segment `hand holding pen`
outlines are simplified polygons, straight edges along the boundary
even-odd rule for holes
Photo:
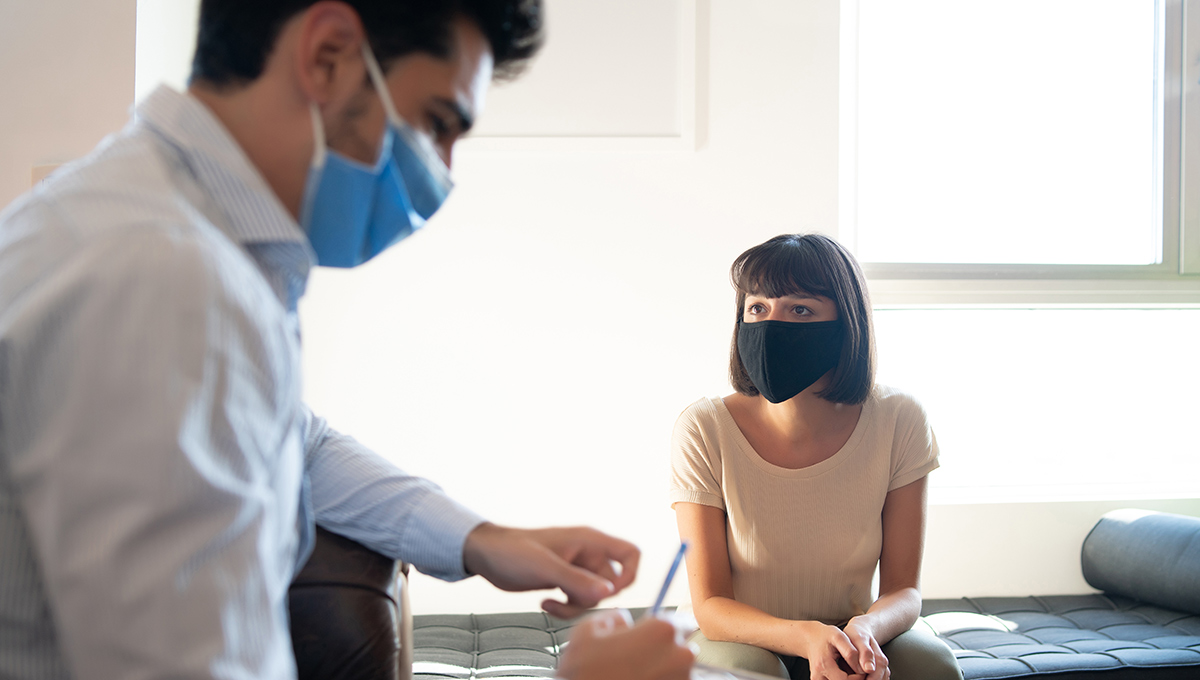
[[[673,624],[657,616],[686,549],[684,544],[678,552],[655,602],[635,625],[627,611],[619,609],[600,612],[580,622],[573,630],[571,640],[559,666],[557,677],[570,680],[689,680],[695,655],[684,643]]]

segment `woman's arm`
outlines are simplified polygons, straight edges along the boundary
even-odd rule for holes
[[[837,668],[837,658],[852,659],[858,657],[848,637],[837,628],[814,621],[793,621],[774,617],[754,607],[735,601],[727,546],[725,513],[721,509],[694,503],[678,502],[674,505],[681,539],[688,542],[687,569],[694,612],[704,634],[709,640],[736,642],[753,645],[778,653],[807,658],[813,668],[825,674],[813,677],[846,678],[846,674]]]
[[[882,515],[883,540],[880,561],[880,595],[865,614],[855,617],[846,625],[845,632],[860,651],[860,665],[867,668],[874,666],[873,654],[879,654],[878,646],[885,644],[912,627],[920,614],[921,602],[919,579],[923,546],[926,500],[926,478],[922,478],[887,494]]]

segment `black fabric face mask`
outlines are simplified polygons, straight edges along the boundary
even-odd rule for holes
[[[772,403],[780,403],[793,397],[810,386],[837,365],[842,347],[842,328],[839,320],[815,322],[793,322],[769,320],[751,323],[739,322],[737,341],[739,354],[750,379],[762,395]]]

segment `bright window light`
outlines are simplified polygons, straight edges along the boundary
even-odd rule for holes
[[[185,89],[190,70],[191,59],[194,51],[199,12],[199,0],[137,0],[137,11],[135,62],[135,101],[139,101],[163,82],[179,90]]]
[[[1042,309],[909,310],[878,310],[875,315],[879,355],[879,382],[912,392],[928,410],[942,453],[942,467],[930,477],[934,502],[994,502],[1043,500],[1200,497],[1200,441],[1195,422],[1200,410],[1200,310]]]
[[[852,211],[859,258],[864,262],[935,263],[1146,265],[1160,259],[1161,220],[1159,98],[1155,75],[1161,72],[1160,7],[1150,0],[1012,0],[998,4],[953,0],[858,0],[851,37],[857,43],[848,69],[853,92],[843,98],[843,142],[849,129],[854,146]]]

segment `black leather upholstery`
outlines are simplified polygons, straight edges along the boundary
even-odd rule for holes
[[[476,615],[424,615],[414,617],[414,651],[413,680],[530,678],[551,678],[570,635],[570,629],[574,622],[558,619],[543,613],[523,613]],[[635,609],[630,612],[636,619],[645,610]]]
[[[1093,595],[1008,598],[975,598],[925,601],[922,620],[953,648],[966,680],[1039,677],[1057,680],[1195,680],[1200,678],[1200,617],[1115,596]]]
[[[1096,589],[1172,609],[1200,615],[1200,518],[1164,513],[1127,509],[1107,513],[1094,527],[1084,541],[1081,558],[1082,572],[1088,583]]]

